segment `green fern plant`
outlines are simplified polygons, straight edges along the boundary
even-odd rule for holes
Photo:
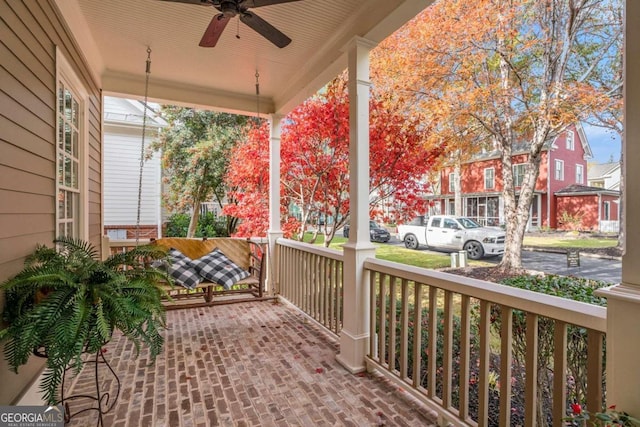
[[[26,260],[24,269],[14,277],[4,282],[0,287],[5,292],[6,300],[3,317],[8,326],[0,332],[0,341],[6,341],[4,353],[8,363],[15,372],[37,351],[47,356],[46,369],[40,388],[49,405],[58,402],[58,391],[65,369],[72,368],[76,375],[83,366],[83,353],[96,354],[110,340],[114,331],[119,330],[134,343],[137,350],[143,345],[148,346],[152,360],[161,352],[164,340],[161,332],[165,326],[165,315],[161,300],[165,292],[157,285],[161,281],[170,281],[166,274],[150,266],[151,261],[167,257],[165,251],[156,246],[140,246],[128,252],[116,254],[103,261],[99,259],[97,250],[90,244],[81,240],[63,237],[54,241],[56,248],[40,245]]]

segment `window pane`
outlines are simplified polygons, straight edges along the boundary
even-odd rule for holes
[[[65,95],[64,104],[64,112],[65,118],[67,121],[71,121],[72,111],[72,95],[70,91],[66,89],[65,90],[64,97]]]
[[[65,156],[64,162],[65,166],[64,181],[64,185],[70,187],[72,186],[72,162],[70,158]]]
[[[62,117],[58,117],[58,148],[62,150],[63,148],[64,150],[64,138],[65,130],[64,121]]]
[[[65,195],[64,191],[60,190],[58,193],[58,215],[59,219],[65,219]]]
[[[58,100],[58,110],[61,115],[65,114],[64,113],[64,87],[62,83],[62,82],[59,83]]]
[[[71,152],[73,156],[73,157],[78,158],[78,132],[75,130],[73,130],[72,137],[72,147]]]
[[[58,181],[59,185],[64,185],[64,156],[61,152],[58,155]]]
[[[78,181],[78,163],[74,161],[72,164],[72,185],[71,185],[74,189],[78,189],[79,188]]]
[[[72,106],[72,122],[75,127],[79,126],[78,125],[78,114],[79,116],[78,107],[79,109],[78,102],[74,99],[73,99]]]
[[[65,143],[64,150],[67,154],[72,152],[71,146],[72,148],[72,132],[71,128],[69,124],[65,124]]]
[[[487,199],[487,215],[490,217],[498,217],[498,207],[499,203],[498,202],[498,198],[494,197],[492,197]]]
[[[73,193],[67,192],[67,196],[71,196],[67,198],[66,211],[66,217],[71,219],[75,218],[73,208],[75,204],[74,202],[75,202]]]
[[[79,230],[80,210],[80,195],[77,193],[73,193],[72,197],[73,203],[73,223],[76,224],[75,228],[76,234]]]

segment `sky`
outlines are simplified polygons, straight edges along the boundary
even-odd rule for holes
[[[615,132],[599,127],[591,126],[583,122],[583,127],[593,154],[593,158],[588,160],[589,162],[600,163],[606,163],[610,161],[612,156],[614,161],[620,161],[621,144],[619,136]]]

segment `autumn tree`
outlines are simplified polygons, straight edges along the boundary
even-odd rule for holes
[[[229,167],[225,181],[226,185],[230,190],[228,194],[230,202],[223,209],[224,214],[241,219],[234,233],[239,236],[265,236],[268,230],[269,218],[269,206],[268,202],[269,186],[269,129],[268,122],[264,121],[259,124],[249,124],[246,136],[235,145],[230,152]]]
[[[310,217],[323,218],[325,225],[330,217],[333,227],[324,227],[324,232],[331,241],[336,229],[344,225],[348,212],[348,145],[349,137],[348,114],[349,107],[346,97],[345,81],[341,77],[328,84],[325,91],[310,98],[288,115],[282,129],[282,172],[281,181],[283,185],[285,203],[297,205],[301,213],[300,228],[296,234],[303,236]],[[320,231],[320,227],[316,227],[315,234]],[[316,234],[311,239],[315,240]]]
[[[163,180],[168,186],[162,198],[169,210],[181,212],[191,211],[192,215],[188,230],[187,237],[193,237],[198,223],[201,203],[214,197],[221,205],[226,193],[224,181],[228,165],[228,153],[242,134],[247,118],[243,116],[174,106],[162,106],[163,117],[169,124],[161,131],[159,138],[150,144],[150,151],[160,150],[162,154]],[[233,218],[229,218],[228,228],[233,229]]]
[[[593,62],[580,65],[576,58],[586,58],[578,48],[578,41],[587,39],[598,23],[603,26],[601,9],[606,2],[599,0],[554,0],[534,1],[480,0],[472,2],[458,0],[435,3],[391,39],[397,47],[386,52],[398,61],[393,73],[396,91],[415,104],[413,108],[432,109],[438,128],[446,128],[448,122],[466,123],[466,151],[473,152],[484,142],[498,150],[501,159],[504,207],[507,239],[501,269],[521,269],[521,248],[545,146],[568,126],[598,110],[600,90],[589,83],[587,77]],[[514,186],[512,156],[520,151],[526,154],[525,175],[520,186]],[[576,74],[577,69],[582,69],[583,75]],[[446,117],[449,111],[454,119]]]
[[[349,113],[348,98],[345,76],[340,76],[332,81],[319,93],[309,99],[289,114],[284,120],[281,139],[282,168],[281,173],[282,195],[282,212],[287,212],[289,205],[294,204],[302,210],[302,219],[297,230],[292,230],[292,220],[285,215],[286,232],[290,234],[303,235],[307,218],[320,214],[332,226],[323,228],[325,246],[330,244],[337,229],[345,224],[349,216]],[[389,108],[380,100],[372,99],[370,103],[370,200],[372,214],[381,203],[392,203],[409,216],[425,210],[426,202],[420,195],[424,193],[427,184],[423,179],[436,156],[430,146],[425,143],[428,128],[416,120],[410,120]],[[247,170],[234,159],[231,167],[239,176],[247,176],[247,179],[238,178],[237,183],[251,182],[251,169],[261,169],[263,163],[268,161],[268,152],[261,151],[262,157],[254,156],[254,164]],[[245,209],[253,210],[267,202],[265,192],[262,200],[252,199],[254,207]],[[246,155],[242,161],[252,161]],[[256,141],[246,141],[245,144],[252,144]]]

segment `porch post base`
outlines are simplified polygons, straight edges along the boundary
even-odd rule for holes
[[[283,232],[279,230],[268,230],[267,235],[268,235],[267,252],[265,259],[266,267],[265,294],[272,295],[279,293],[279,268],[278,270],[279,258],[277,252],[277,248],[276,244],[277,240],[283,237]]]
[[[640,351],[640,331],[638,317],[640,310],[640,286],[623,283],[596,291],[597,295],[607,298],[606,372],[607,382],[607,406],[616,405],[617,409],[628,412],[632,417],[640,418],[640,395],[637,390],[640,383],[640,371],[638,367],[637,356]]]
[[[343,329],[340,335],[340,352],[336,356],[336,360],[348,371],[353,374],[357,374],[366,370],[365,358],[367,351],[369,340],[368,334],[365,334],[358,336],[353,335]]]

